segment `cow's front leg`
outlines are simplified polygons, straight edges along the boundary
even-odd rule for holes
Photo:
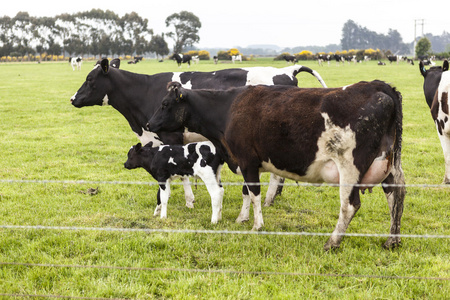
[[[324,249],[328,251],[333,248],[339,248],[341,242],[343,238],[343,235],[346,231],[351,221],[355,214],[361,206],[359,193],[359,189],[355,187],[351,186],[340,186],[340,199],[341,203],[339,217],[336,227],[332,234],[326,243]]]
[[[244,185],[242,189],[242,193],[243,203],[240,214],[236,220],[237,223],[241,223],[245,222],[249,220],[249,213],[250,209],[251,201],[249,193],[247,186]]]
[[[186,203],[186,207],[190,208],[194,208],[195,197],[194,196],[190,182],[190,181],[188,177],[182,177],[181,179],[183,184],[185,196]]]
[[[438,128],[438,133],[441,144],[443,150],[445,165],[445,171],[443,183],[446,184],[450,184],[450,127],[448,130],[446,127],[449,127],[448,123],[445,128],[444,127],[442,133],[440,133]]]
[[[215,177],[213,177],[208,179],[204,179],[207,189],[211,197],[212,213],[211,222],[212,224],[216,224],[222,217],[222,206],[224,191],[223,187],[219,184]]]

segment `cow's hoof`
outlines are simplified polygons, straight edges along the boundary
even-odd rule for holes
[[[326,243],[324,246],[324,250],[326,251],[330,251],[330,250],[332,251],[338,249],[339,249],[340,245],[340,242],[337,242],[333,240],[330,238]]]
[[[261,230],[263,226],[261,225],[262,226],[258,226],[254,225],[252,229],[252,231],[257,231]]]
[[[248,216],[247,218],[239,216],[238,217],[236,220],[236,223],[241,223],[248,222],[249,220]]]
[[[193,209],[194,207],[194,203],[192,202],[186,202],[186,207]]]
[[[264,203],[264,207],[269,207],[273,204],[274,200],[272,199],[266,199]]]
[[[157,205],[157,207],[156,207],[154,212],[154,216],[156,216],[160,215],[161,209],[161,205]]]
[[[400,237],[389,237],[385,243],[384,243],[383,247],[386,249],[392,249],[400,246],[401,242],[401,241]]]

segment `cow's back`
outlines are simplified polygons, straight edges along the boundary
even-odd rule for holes
[[[231,109],[230,120],[225,135],[231,154],[239,152],[241,157],[247,153],[249,157],[258,157],[260,161],[270,162],[276,165],[278,169],[286,170],[301,176],[305,175],[308,167],[316,158],[319,148],[319,138],[326,140],[326,147],[333,148],[345,147],[354,140],[358,147],[377,147],[381,137],[394,128],[395,113],[394,102],[389,94],[392,88],[386,84],[379,82],[359,83],[346,88],[324,89],[302,89],[294,87],[277,86],[271,87],[259,86],[249,88],[236,99]],[[373,155],[375,159],[376,152],[372,149]]]

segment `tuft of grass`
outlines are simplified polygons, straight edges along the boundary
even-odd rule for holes
[[[76,230],[0,229],[0,294],[146,299],[163,298],[185,299],[192,298],[242,299],[329,298],[444,299],[449,295],[450,251],[448,239],[404,238],[401,248],[390,250],[382,249],[385,237],[345,237],[339,251],[323,252],[326,236],[298,236],[120,232]],[[65,63],[0,64],[0,148],[0,180],[30,180],[155,182],[143,169],[129,171],[123,168],[128,148],[138,141],[125,119],[111,107],[73,108],[69,100],[84,81],[91,68],[90,63],[84,63],[81,72],[74,71]],[[194,210],[186,208],[182,186],[173,185],[167,220],[152,216],[156,201],[157,185],[128,184],[49,182],[0,182],[0,225],[34,225],[72,227],[193,229],[242,231],[251,230],[252,221],[242,224],[234,223],[242,205],[241,186],[225,185],[223,220],[216,225],[210,224],[211,211],[210,198],[203,184],[193,188],[196,199]],[[338,67],[334,65],[319,67],[316,62],[306,61],[301,63],[318,71],[329,87],[344,86],[358,81],[380,79],[393,85],[403,94],[404,126],[402,162],[407,184],[441,184],[444,172],[444,160],[438,137],[422,92],[422,78],[417,67],[405,64],[380,66],[373,62]],[[330,233],[336,224],[339,210],[338,188],[327,187],[286,186],[272,207],[263,207],[265,231]],[[402,234],[450,235],[450,205],[448,188],[408,187],[402,223]],[[349,226],[348,233],[388,233],[390,220],[388,207],[382,190],[377,186],[373,193],[362,195],[362,206]],[[207,71],[235,67],[267,66],[284,67],[287,63],[259,58],[242,64],[217,64],[202,62],[191,67],[190,71]],[[147,60],[135,65],[122,64],[122,68],[133,72],[147,74],[180,70],[172,61],[161,63]],[[320,87],[318,81],[308,74],[298,74],[300,87]],[[222,182],[242,182],[242,178],[233,174],[224,166]],[[98,188],[98,193],[91,195],[85,192],[90,188]],[[268,187],[262,186],[263,196]],[[266,173],[262,181],[269,181]]]

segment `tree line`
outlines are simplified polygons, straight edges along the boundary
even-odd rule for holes
[[[81,12],[74,14],[62,14],[55,17],[32,17],[26,12],[20,12],[13,18],[6,16],[0,18],[0,56],[32,56],[44,53],[53,56],[69,54],[69,56],[90,54],[95,56],[110,55],[141,55],[147,53],[154,53],[161,56],[169,54],[169,49],[164,34],[154,35],[153,30],[148,27],[148,20],[141,17],[136,12],[128,13],[121,17],[109,10],[93,9],[91,11]],[[183,47],[191,45],[199,40],[197,33],[201,25],[197,17],[188,12],[174,13],[166,19],[166,26],[174,26],[176,32],[168,32],[167,36],[174,39],[175,43],[174,51],[180,51]],[[188,29],[183,31],[183,26],[187,24]]]

